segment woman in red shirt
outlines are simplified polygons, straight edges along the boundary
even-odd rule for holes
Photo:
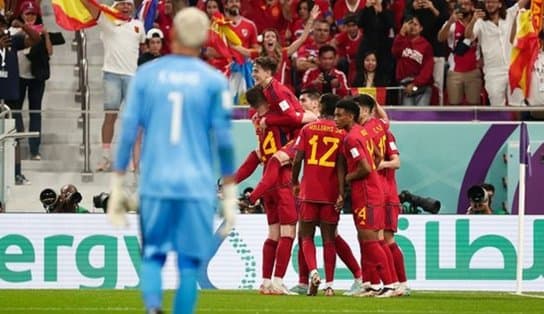
[[[301,45],[305,42],[309,35],[313,26],[313,23],[320,13],[319,6],[313,6],[309,19],[305,26],[304,31],[299,38],[298,38],[287,47],[282,47],[280,41],[280,37],[276,29],[267,29],[263,31],[261,45],[256,49],[250,49],[238,46],[231,47],[245,56],[254,59],[260,56],[268,56],[278,61],[278,69],[274,76],[278,81],[292,89],[290,70],[290,58],[292,54],[296,52]]]

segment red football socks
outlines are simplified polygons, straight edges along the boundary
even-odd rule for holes
[[[353,254],[347,242],[338,234],[335,238],[335,248],[336,252],[345,265],[349,268],[353,275],[356,280],[362,277],[362,273],[361,268],[359,264]]]
[[[236,184],[237,183],[239,183],[243,181],[253,173],[258,166],[260,162],[260,161],[257,154],[255,150],[248,154],[248,155],[246,159],[238,169],[235,175]]]
[[[380,240],[380,244],[386,256],[388,263],[389,268],[389,272],[393,281],[394,282],[398,282],[397,272],[396,274],[394,259],[391,251],[390,250],[389,246],[384,240]]]
[[[281,165],[278,159],[274,158],[271,158],[266,166],[263,176],[251,194],[249,198],[251,203],[254,204],[258,199],[262,197],[264,193],[270,189],[277,183],[279,171],[280,171]]]
[[[274,266],[275,262],[277,246],[278,246],[278,242],[271,239],[266,239],[263,245],[263,255],[262,274],[263,278],[267,279],[271,279]]]
[[[299,275],[299,283],[302,284],[307,285],[309,281],[309,270],[306,264],[305,257],[302,246],[302,240],[299,236],[298,239],[298,245],[299,247],[297,256],[299,271],[298,269]]]
[[[364,245],[364,241],[359,240],[361,260],[361,264],[362,272],[363,282],[369,282],[373,285],[379,285],[381,281],[377,271],[377,265],[371,262],[368,257],[365,253]]]
[[[381,280],[384,285],[389,285],[393,283],[392,277],[389,271],[389,267],[388,262],[386,255],[379,242],[375,240],[371,240],[369,241],[363,241],[363,251],[362,253],[363,257],[363,261],[366,260],[371,264],[375,265],[379,276]]]
[[[292,244],[294,239],[289,237],[280,237],[276,251],[276,265],[274,273],[274,277],[283,278],[287,270],[291,255]]]
[[[405,282],[407,281],[404,262],[404,258],[402,252],[395,241],[394,243],[389,244],[389,247],[393,257],[395,269],[398,277],[399,282]]]
[[[325,270],[325,274],[326,282],[329,283],[333,282],[334,278],[334,274],[336,261],[336,255],[335,242],[333,241],[328,241],[324,243],[324,256]]]
[[[304,237],[302,240],[302,246],[303,252],[308,270],[314,270],[317,268],[316,263],[316,250],[313,238],[311,237]]]

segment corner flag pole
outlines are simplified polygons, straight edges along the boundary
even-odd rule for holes
[[[519,157],[519,179],[518,202],[518,244],[516,276],[516,294],[521,294],[523,286],[523,272],[524,250],[524,223],[525,211],[526,189],[526,170],[527,166],[530,162],[530,149],[528,132],[526,122],[522,122],[520,126]]]

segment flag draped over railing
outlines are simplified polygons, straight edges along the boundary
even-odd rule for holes
[[[367,94],[371,96],[381,105],[387,105],[386,100],[387,102],[387,91],[385,87],[352,87],[351,91],[353,95],[362,94]]]
[[[52,0],[53,9],[56,21],[59,26],[70,31],[76,31],[96,25],[96,21],[80,0]],[[89,2],[100,10],[109,18],[114,20],[123,21],[130,20],[116,10],[95,0],[89,0]]]
[[[529,97],[531,78],[532,80],[532,69],[541,48],[538,34],[542,28],[542,20],[544,8],[544,0],[532,0],[530,9],[519,14],[515,43],[512,51],[510,68],[509,69],[509,81],[511,89],[520,88],[523,92],[525,97]]]

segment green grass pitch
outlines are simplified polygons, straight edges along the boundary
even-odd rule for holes
[[[261,296],[256,291],[206,290],[200,292],[197,313],[316,313],[478,313],[544,313],[544,295],[528,296],[518,296],[506,293],[492,292],[439,292],[413,291],[411,296],[387,299],[345,297],[340,295],[333,297],[327,297],[320,295],[316,297],[296,296]],[[111,313],[144,313],[143,305],[138,291],[131,290],[4,290],[0,292],[0,313],[68,313],[72,314]],[[165,294],[165,312],[169,314],[174,292],[168,290]]]

